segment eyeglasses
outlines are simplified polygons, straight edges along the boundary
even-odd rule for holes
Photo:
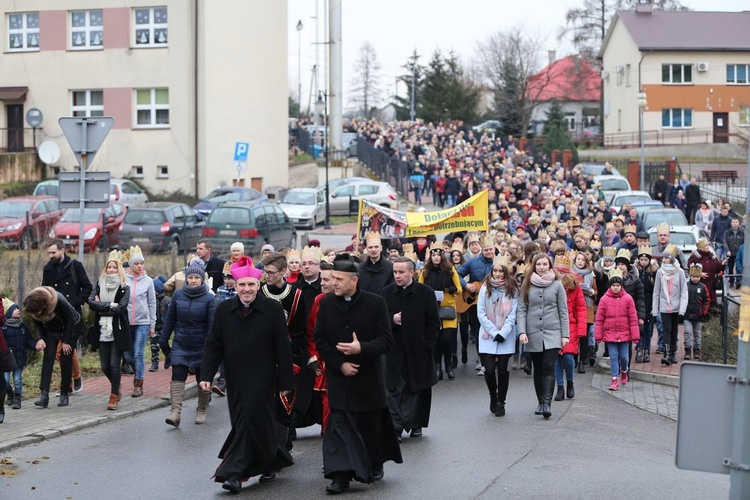
[[[263,272],[264,274],[268,276],[272,276],[281,272],[282,271],[269,271],[264,269]]]
[[[304,266],[314,266],[319,265],[319,262],[309,261],[311,262],[302,262],[301,265]]]

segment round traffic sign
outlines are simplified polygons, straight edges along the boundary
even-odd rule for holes
[[[33,128],[37,128],[41,126],[43,119],[43,115],[41,111],[37,108],[30,108],[26,114],[26,120],[29,126]]]

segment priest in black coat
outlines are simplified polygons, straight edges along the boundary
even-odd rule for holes
[[[215,472],[215,481],[224,483],[223,488],[235,493],[240,491],[242,481],[261,474],[261,481],[273,480],[276,471],[293,464],[292,457],[275,436],[275,399],[287,397],[294,386],[294,376],[291,350],[284,312],[279,302],[259,294],[261,271],[253,267],[251,258],[243,257],[230,268],[236,283],[237,296],[224,301],[218,306],[211,329],[205,343],[201,369],[201,389],[211,391],[211,380],[223,360],[226,374],[227,397],[232,428],[218,456],[223,460]]]
[[[431,388],[438,382],[433,354],[440,328],[436,295],[433,289],[413,279],[414,264],[408,257],[398,257],[393,263],[394,283],[385,288],[382,293],[387,305],[395,345],[386,355],[386,379],[389,407],[396,431],[399,437],[403,431],[411,432],[411,437],[421,437],[423,427],[428,427],[431,405]]]
[[[332,273],[334,292],[321,300],[314,331],[314,339],[319,355],[325,362],[329,397],[330,415],[323,442],[324,474],[333,483],[325,489],[332,494],[340,493],[348,489],[351,480],[367,483],[383,478],[383,463],[390,460],[401,464],[401,453],[387,404],[383,355],[394,345],[386,305],[382,297],[358,289],[358,262],[348,253],[336,256]]]
[[[359,268],[359,275],[358,290],[378,294],[378,296],[385,287],[393,282],[392,263],[388,260],[384,258],[382,251],[383,250],[380,233],[376,232],[371,232],[366,235],[366,252],[367,256]]]

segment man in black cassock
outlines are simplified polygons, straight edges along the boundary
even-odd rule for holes
[[[367,484],[384,476],[383,463],[389,460],[402,464],[401,452],[388,408],[382,357],[393,345],[385,301],[381,296],[358,290],[358,262],[347,253],[335,257],[332,274],[334,293],[321,299],[314,332],[315,345],[326,366],[330,414],[323,442],[324,475],[333,482],[325,490],[331,495],[348,490],[351,479]]]
[[[275,472],[293,464],[293,459],[274,433],[276,399],[287,396],[294,387],[294,378],[291,349],[284,312],[279,302],[259,294],[261,271],[252,265],[252,260],[243,256],[231,269],[238,295],[220,303],[205,344],[202,362],[200,387],[207,391],[211,389],[211,380],[223,360],[225,366],[228,404],[232,428],[219,454],[222,461],[215,473],[215,482],[223,482],[223,488],[233,493],[241,491],[241,482],[253,476],[261,475],[261,483],[275,478]]]
[[[399,440],[403,431],[411,432],[411,437],[422,437],[422,428],[428,426],[431,406],[431,387],[437,383],[437,378],[433,352],[438,337],[440,326],[436,295],[433,289],[413,279],[414,263],[408,257],[399,257],[393,261],[394,284],[388,285],[381,294],[385,298],[391,323],[394,346],[386,355],[386,380],[388,391],[388,404]]]

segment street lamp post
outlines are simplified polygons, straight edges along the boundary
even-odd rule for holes
[[[647,96],[644,90],[642,88],[638,94],[638,103],[640,114],[640,144],[641,150],[640,173],[640,190],[646,190],[645,185],[645,151],[644,128],[644,113],[647,106]]]
[[[296,26],[296,30],[298,31],[298,118],[301,118],[301,31],[304,26],[300,18]]]
[[[315,103],[315,108],[316,114],[323,116],[323,128],[324,132],[323,137],[324,139],[323,150],[325,165],[325,197],[326,201],[325,208],[325,220],[324,229],[330,229],[330,209],[329,204],[330,200],[329,183],[329,167],[327,129],[327,95],[321,90]]]

